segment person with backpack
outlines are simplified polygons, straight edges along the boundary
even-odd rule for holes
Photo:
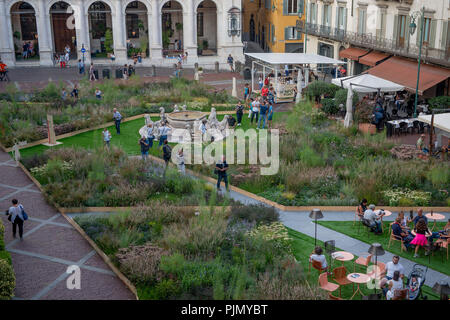
[[[12,224],[13,239],[14,238],[16,238],[16,235],[17,225],[19,230],[19,235],[21,242],[23,239],[23,225],[24,221],[28,219],[28,217],[24,210],[23,205],[19,204],[17,199],[12,199],[12,206],[8,209],[7,213],[8,215],[8,219]]]

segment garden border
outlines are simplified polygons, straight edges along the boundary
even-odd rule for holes
[[[56,136],[55,139],[57,140],[66,138],[86,132],[100,129],[114,125],[114,122],[109,122],[93,127],[91,127],[71,132]],[[43,144],[48,142],[48,138],[35,141],[19,146],[19,150]],[[146,113],[141,114],[125,118],[122,123],[135,120],[143,117],[148,114]],[[0,142],[0,148],[4,151],[9,153],[13,151],[13,147],[5,147]],[[236,111],[217,111],[216,114],[221,115],[234,114]],[[156,117],[160,116],[160,113],[149,113],[150,117]],[[210,112],[203,112],[207,114],[210,114]],[[248,111],[243,112],[248,114]]]

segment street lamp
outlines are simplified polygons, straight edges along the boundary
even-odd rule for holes
[[[303,0],[300,0],[299,4],[298,13],[299,20],[297,22],[297,32],[301,31],[300,30],[301,23],[301,19],[303,15],[303,12],[305,12],[305,16],[304,33],[305,34],[304,41],[304,51],[302,52],[306,53],[307,45],[307,20],[306,22],[307,15],[306,15],[307,13],[305,9]]]
[[[323,215],[320,209],[314,209],[310,212],[309,217],[315,220],[315,239],[314,237],[315,242],[314,246],[316,246],[317,234],[317,220],[323,218]]]
[[[368,251],[369,254],[375,255],[375,259],[374,276],[375,281],[374,290],[375,295],[376,293],[376,289],[378,284],[377,273],[378,268],[377,257],[385,254],[385,252],[381,244],[377,243],[373,243],[370,247]]]
[[[412,14],[411,17],[412,20],[409,26],[411,36],[412,35],[416,32],[417,26],[415,22],[416,18],[420,17],[421,20],[420,27],[419,55],[418,66],[417,79],[414,106],[414,118],[418,117],[417,116],[418,91],[419,85],[420,76],[421,56],[423,41],[424,18],[424,16],[425,7],[424,7],[420,10],[422,11],[417,11]]]

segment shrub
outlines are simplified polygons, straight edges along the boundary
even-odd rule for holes
[[[116,256],[120,264],[120,269],[128,276],[131,281],[142,282],[150,282],[157,281],[160,261],[163,255],[168,255],[168,252],[161,248],[155,246],[148,242],[147,244],[139,246],[133,246],[124,249],[120,249]]]
[[[339,110],[339,105],[342,104],[343,104],[345,108],[346,104],[348,91],[348,89],[340,89],[336,92],[334,100],[336,108]],[[355,90],[353,93],[353,101],[352,99],[353,106],[356,106],[358,102],[359,98],[357,93]]]
[[[319,97],[324,94],[326,97],[333,98],[336,92],[340,88],[333,84],[322,81],[313,81],[308,85],[306,89],[306,93],[310,98]]]
[[[440,109],[445,109],[449,107],[450,105],[450,96],[437,96],[439,97],[434,97],[430,99],[429,98],[430,109],[435,109],[433,108]]]
[[[15,283],[15,277],[14,272],[12,267],[6,260],[0,259],[0,300],[5,300],[9,299],[14,295]]]
[[[332,115],[336,114],[339,110],[339,105],[331,98],[324,98],[326,99],[322,99],[322,110],[328,115]]]
[[[231,210],[231,215],[232,219],[237,220],[244,220],[248,222],[254,222],[258,224],[262,223],[267,224],[278,221],[279,219],[279,215],[275,208],[262,205],[258,204],[258,205],[251,204],[249,205],[245,205],[233,206]]]

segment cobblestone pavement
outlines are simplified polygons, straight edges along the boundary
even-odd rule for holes
[[[14,162],[7,153],[0,151],[0,216],[5,226],[5,237],[6,249],[11,253],[13,266],[16,277],[15,299],[25,299],[29,300],[80,299],[84,300],[97,299],[135,299],[134,295],[110,269],[82,236],[52,207],[46,203],[44,197],[39,190],[20,168],[16,167]],[[12,226],[4,213],[6,209],[10,207],[12,198],[17,198],[24,207],[29,216],[29,220],[25,221],[23,242],[12,237]],[[69,275],[66,271],[69,265],[79,265],[81,272],[81,289],[67,290],[66,280]]]

